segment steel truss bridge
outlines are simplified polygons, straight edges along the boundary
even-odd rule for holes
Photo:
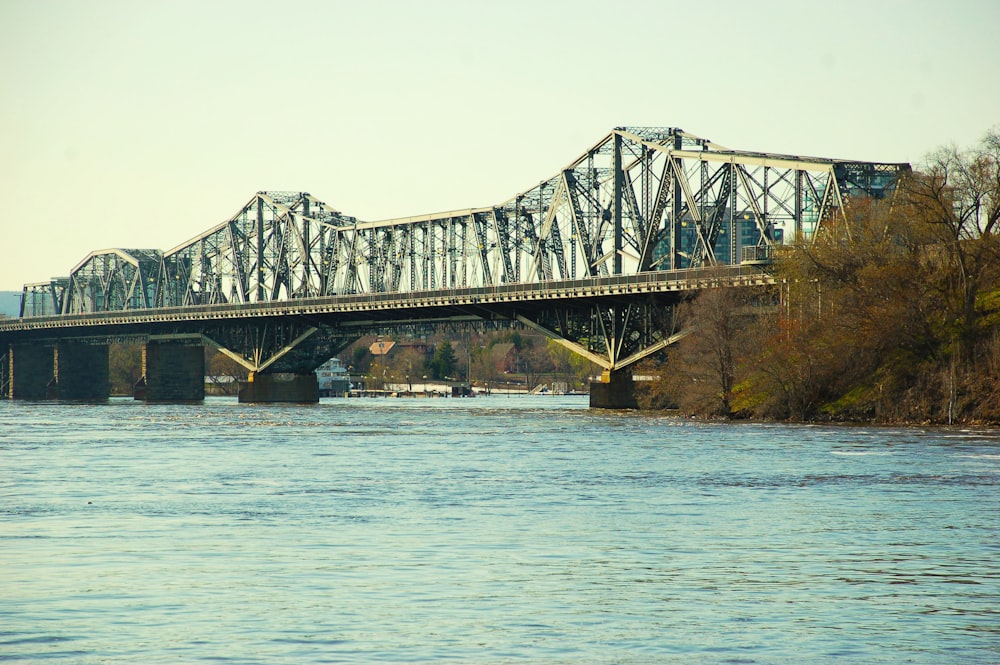
[[[617,127],[551,177],[497,205],[373,222],[357,220],[304,192],[257,192],[230,218],[172,249],[112,249],[91,252],[64,277],[24,286],[20,320],[0,322],[0,341],[72,338],[126,340],[157,334],[200,334],[252,372],[309,372],[364,333],[432,322],[517,322],[540,331],[612,372],[625,368],[677,339],[671,308],[685,292],[706,286],[768,283],[766,268],[777,246],[811,238],[858,197],[884,198],[909,166],[731,150],[677,128]]]

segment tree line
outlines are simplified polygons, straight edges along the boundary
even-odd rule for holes
[[[650,369],[661,379],[639,387],[644,407],[672,407],[693,415],[774,419],[943,423],[1000,421],[1000,131],[992,130],[972,149],[942,148],[932,153],[921,167],[900,180],[893,195],[883,200],[851,201],[845,215],[823,226],[813,239],[783,248],[774,265],[777,286],[758,290],[717,289],[705,291],[678,309],[679,326],[692,331],[670,351],[664,364]]]
[[[406,344],[410,339],[402,335],[398,340],[404,343],[382,358],[374,357],[368,349],[376,338],[368,337],[360,339],[339,356],[352,375],[367,376],[393,383],[421,382],[425,379],[468,381],[480,386],[519,386],[530,389],[542,383],[564,383],[569,390],[585,389],[591,377],[600,371],[596,365],[538,334],[530,333],[515,326],[507,330],[480,332],[470,327],[464,331],[442,331],[421,339],[420,347],[433,350],[426,353],[415,346]]]

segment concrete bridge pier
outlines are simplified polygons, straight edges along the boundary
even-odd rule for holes
[[[50,398],[49,388],[55,384],[55,346],[51,344],[12,344],[9,348],[9,394],[12,399],[41,400]]]
[[[590,408],[616,409],[638,409],[634,381],[630,370],[613,370],[602,373],[602,382],[593,382],[590,386]]]
[[[276,373],[270,374],[251,372],[246,382],[241,382],[238,397],[239,403],[319,403],[318,379],[314,371],[307,374],[289,373]]]
[[[142,348],[142,377],[134,389],[134,399],[150,402],[168,402],[201,401],[205,396],[205,378],[204,344],[201,335],[167,335],[150,337]]]
[[[92,344],[60,342],[56,345],[54,355],[55,391],[54,398],[76,400],[107,400],[110,395],[109,357],[109,346],[105,344]]]
[[[40,400],[49,399],[82,400],[104,400],[110,396],[109,366],[109,353],[107,344],[88,344],[76,342],[60,342],[56,344],[14,344],[10,346],[9,359],[9,395],[15,399]]]

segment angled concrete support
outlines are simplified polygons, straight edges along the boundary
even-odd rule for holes
[[[242,403],[315,403],[319,401],[318,380],[314,372],[307,374],[278,373],[272,374],[264,374],[252,372],[247,382],[241,382],[238,399]]]
[[[168,335],[150,337],[143,348],[142,354],[143,376],[135,388],[134,399],[150,402],[165,401],[202,401],[205,396],[205,378],[204,347],[201,335]]]

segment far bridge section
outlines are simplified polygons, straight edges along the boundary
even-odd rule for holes
[[[103,390],[76,388],[76,368],[99,365],[108,341],[131,339],[145,343],[145,380],[136,393],[146,399],[200,399],[194,385],[196,347],[212,344],[248,369],[252,380],[240,397],[248,401],[314,401],[315,368],[363,334],[428,323],[514,321],[540,331],[600,365],[612,379],[684,334],[674,328],[672,311],[681,294],[711,283],[730,286],[768,282],[766,268],[779,245],[810,238],[858,197],[885,197],[908,166],[729,150],[676,128],[616,128],[548,180],[497,205],[376,222],[359,221],[302,192],[258,192],[232,217],[171,250],[112,249],[92,252],[65,277],[24,286],[21,321],[0,323],[1,392],[14,397],[100,398]],[[106,377],[95,369],[93,384],[107,384]]]

